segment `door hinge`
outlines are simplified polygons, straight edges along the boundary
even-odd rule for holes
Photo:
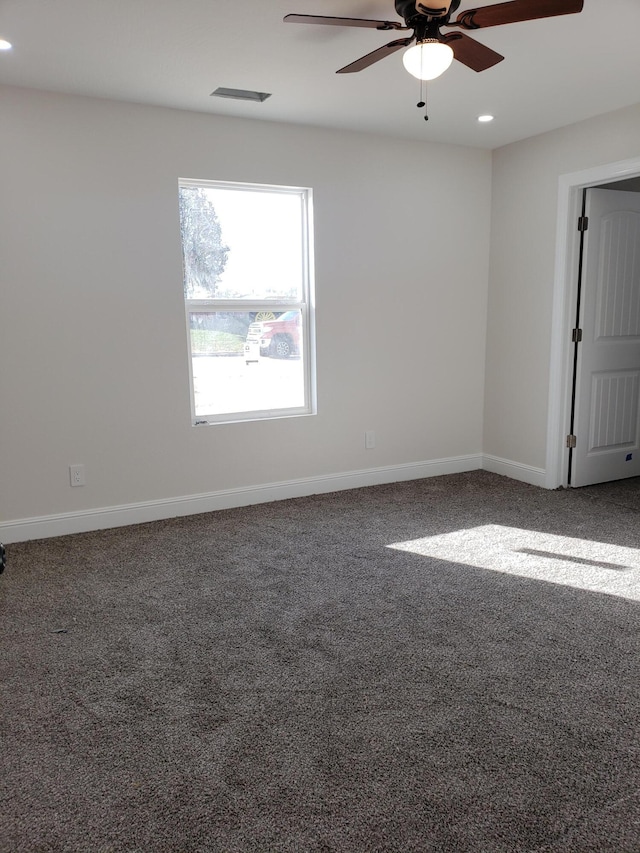
[[[576,436],[574,435],[567,435],[566,442],[566,444],[567,448],[571,449],[576,448]]]
[[[574,328],[572,331],[572,342],[577,343],[581,342],[583,338],[583,333],[582,329],[578,328]]]
[[[588,230],[589,218],[586,216],[580,216],[578,219],[578,231],[581,232]]]

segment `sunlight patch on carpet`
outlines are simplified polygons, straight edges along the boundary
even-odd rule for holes
[[[428,557],[469,565],[474,567],[622,597],[640,601],[640,550],[592,540],[569,537],[497,525],[487,525],[435,536],[390,544],[390,548]]]

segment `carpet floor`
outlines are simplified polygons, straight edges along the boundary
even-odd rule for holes
[[[166,853],[639,853],[640,842],[640,481],[550,492],[482,471],[330,494],[7,546],[7,569],[0,579],[0,852],[5,853]]]

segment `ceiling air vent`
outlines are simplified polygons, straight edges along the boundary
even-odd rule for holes
[[[261,92],[248,90],[219,87],[211,93],[211,96],[232,99],[255,102],[263,102],[269,98],[272,94]]]

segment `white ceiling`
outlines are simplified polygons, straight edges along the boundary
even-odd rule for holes
[[[456,62],[442,77],[428,85],[429,123],[417,107],[420,84],[403,69],[401,50],[358,74],[336,75],[335,70],[403,34],[364,29],[283,24],[287,12],[398,20],[392,0],[0,0],[0,36],[12,41],[14,50],[0,53],[1,83],[228,115],[390,134],[412,139],[492,148],[640,101],[640,62],[637,42],[640,31],[640,0],[585,0],[585,9],[579,14],[478,30],[477,39],[507,57],[495,67],[479,74]],[[244,103],[209,97],[218,86],[272,92],[272,97],[263,103]],[[462,0],[460,11],[498,1]],[[491,125],[478,125],[476,116],[489,112],[497,117]]]

